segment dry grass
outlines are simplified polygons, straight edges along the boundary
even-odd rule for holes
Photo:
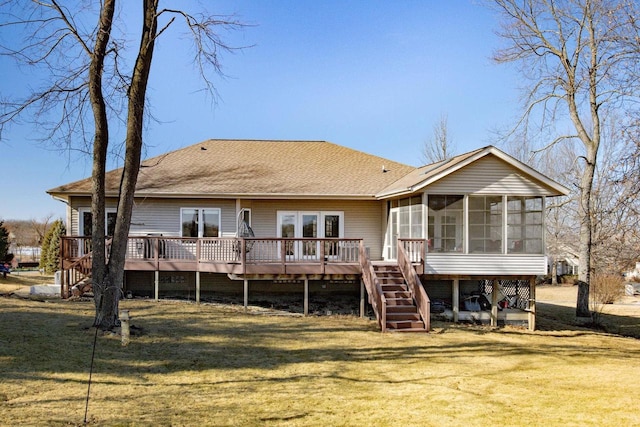
[[[432,334],[380,334],[372,321],[351,317],[298,317],[243,313],[234,307],[162,301],[125,300],[121,306],[130,310],[133,324],[143,329],[126,348],[115,335],[99,335],[89,407],[90,424],[110,426],[221,426],[250,425],[306,426],[491,425],[640,425],[637,403],[640,387],[635,375],[640,367],[640,341],[572,327],[560,320],[571,307],[551,301],[539,304],[539,322],[546,330],[533,333],[511,327],[499,330],[437,323]],[[89,328],[93,315],[92,302],[36,301],[0,297],[0,425],[82,425],[94,331]]]
[[[546,286],[538,287],[537,296],[539,309],[538,326],[542,329],[552,329],[559,328],[564,329],[574,324],[575,320],[575,310],[577,298],[577,286],[570,285],[558,286],[560,287]],[[640,338],[640,296],[620,296],[615,304],[602,304],[598,315],[601,331],[631,337]]]
[[[55,281],[53,275],[43,275],[38,272],[26,271],[15,271],[3,278],[0,274],[0,295],[5,295],[25,287],[46,284],[51,284]]]

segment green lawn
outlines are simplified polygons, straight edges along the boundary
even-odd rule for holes
[[[566,326],[556,318],[547,322],[547,330],[535,332],[512,328],[493,329],[437,323],[431,334],[380,334],[372,321],[351,317],[304,317],[245,313],[239,308],[165,301],[124,300],[121,307],[131,310],[132,324],[142,330],[123,348],[117,335],[99,335],[88,410],[89,424],[105,426],[189,426],[212,425],[357,426],[454,425],[467,426],[506,425],[621,426],[640,424],[637,401],[640,391],[637,373],[640,368],[640,341]],[[94,331],[91,327],[93,302],[35,301],[4,297],[0,299],[0,425],[83,425]],[[540,304],[540,312],[555,308]],[[546,325],[541,313],[539,324]]]

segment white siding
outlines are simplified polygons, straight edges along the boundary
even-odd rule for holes
[[[471,164],[430,185],[423,190],[427,193],[438,194],[491,194],[551,196],[551,192],[539,182],[533,180],[530,176],[522,174],[520,171],[492,155],[486,156]]]
[[[425,274],[471,275],[542,275],[546,274],[547,268],[547,263],[545,255],[506,255],[502,256],[475,254],[426,254]]]

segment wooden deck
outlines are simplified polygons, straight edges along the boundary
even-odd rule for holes
[[[320,275],[343,274],[360,274],[360,253],[361,239],[272,238],[191,238],[148,236],[129,236],[124,270],[147,271],[186,271],[233,274],[238,275],[294,275],[301,274]],[[75,236],[64,236],[62,240],[62,270],[72,269],[91,253],[91,237]]]
[[[125,271],[155,271],[155,294],[158,299],[158,278],[160,272],[196,272],[196,301],[199,301],[199,273],[217,273],[226,274],[236,280],[244,280],[245,307],[247,305],[249,280],[280,280],[284,277],[305,281],[305,308],[308,303],[308,281],[335,277],[360,276],[382,331],[387,330],[387,297],[383,288],[383,280],[377,277],[375,265],[369,258],[362,239],[320,238],[189,238],[154,236],[129,236],[125,261]],[[423,322],[423,330],[430,330],[430,300],[421,282],[420,274],[424,274],[426,257],[424,239],[398,239],[398,262],[391,263],[400,268],[405,285]],[[61,291],[64,298],[68,297],[72,286],[91,277],[91,237],[73,236],[64,236],[61,247],[63,273]],[[526,276],[530,283],[530,306],[527,311],[530,329],[535,327],[535,284],[533,276]],[[467,278],[462,276],[452,276],[452,299],[456,307],[459,296],[458,281]],[[491,325],[497,325],[498,315],[492,312]],[[364,309],[364,289],[361,288],[361,313]],[[506,275],[501,277],[489,277],[494,280],[518,278]],[[458,322],[458,311],[454,309],[453,320]],[[449,279],[428,274],[431,279]],[[487,280],[488,276],[468,277]]]

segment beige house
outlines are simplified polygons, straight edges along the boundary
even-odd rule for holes
[[[199,301],[219,294],[241,292],[246,305],[251,294],[299,291],[307,313],[310,294],[323,293],[330,298],[342,298],[350,294],[359,296],[361,314],[370,306],[383,330],[428,330],[432,307],[455,320],[468,319],[494,323],[514,321],[535,325],[535,276],[546,274],[544,231],[545,198],[569,193],[566,188],[492,146],[417,168],[323,141],[275,141],[209,140],[144,161],[140,170],[131,225],[124,288],[126,294],[156,298],[181,293]],[[87,179],[48,190],[50,195],[67,203],[67,236],[63,243],[64,295],[72,285],[88,274],[91,182]],[[121,170],[107,173],[107,235],[116,215],[116,200]],[[485,304],[479,308],[479,297],[491,302]]]

